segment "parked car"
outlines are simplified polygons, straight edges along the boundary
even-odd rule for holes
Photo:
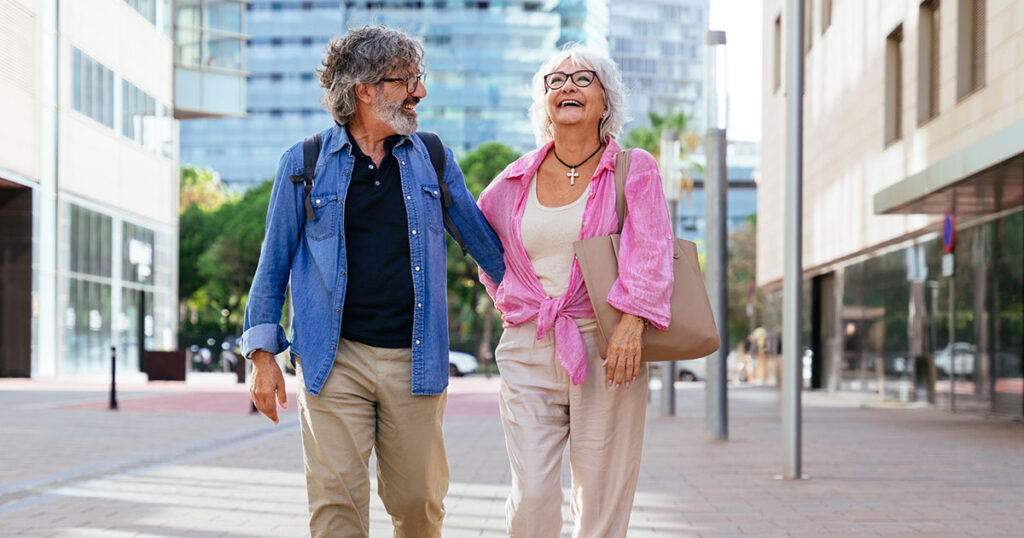
[[[460,377],[475,372],[478,366],[478,361],[473,355],[463,352],[449,350],[449,357],[450,366],[449,368],[451,376]]]
[[[680,381],[693,382],[703,380],[706,375],[706,358],[676,361],[676,378]],[[662,362],[650,363],[650,377],[661,377]]]
[[[935,352],[935,364],[936,372],[939,377],[948,378],[951,373],[956,375],[973,376],[975,369],[975,359],[977,348],[975,345],[967,342],[955,342],[953,345],[953,354],[956,357],[951,356],[949,345]]]

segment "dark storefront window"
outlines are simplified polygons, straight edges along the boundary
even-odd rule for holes
[[[934,364],[936,403],[943,408],[1024,416],[1022,355],[1024,334],[1024,213],[1020,212],[958,231],[955,253],[955,278],[942,277],[942,240],[937,238],[844,267],[842,283],[840,389],[879,392],[888,399],[911,400],[926,398],[930,364]],[[951,305],[954,331],[950,335]]]

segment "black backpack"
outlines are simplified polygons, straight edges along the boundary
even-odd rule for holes
[[[467,250],[459,232],[448,214],[448,209],[453,204],[450,191],[444,180],[444,172],[446,165],[446,158],[442,143],[436,133],[426,132],[417,132],[416,134],[427,148],[430,160],[435,170],[441,197],[442,216],[445,227],[461,248],[463,255],[467,254]],[[311,192],[313,185],[315,170],[321,148],[321,137],[319,133],[303,140],[303,174],[288,176],[293,184],[304,183],[304,203],[307,221],[311,222],[316,220],[315,214],[311,201]]]

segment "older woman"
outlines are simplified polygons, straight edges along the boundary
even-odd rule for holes
[[[633,150],[624,194],[629,212],[622,227],[618,278],[606,300],[625,315],[612,334],[604,361],[597,353],[595,319],[572,245],[575,240],[617,232],[614,171],[619,147],[614,138],[625,122],[622,85],[613,61],[602,53],[576,46],[554,55],[533,78],[535,100],[530,110],[540,148],[516,160],[494,180],[480,197],[479,206],[503,243],[506,272],[498,288],[482,276],[506,326],[495,355],[501,374],[501,414],[513,476],[512,491],[505,507],[510,537],[554,537],[560,535],[562,495],[559,469],[567,440],[572,474],[572,511],[576,537],[625,537],[637,482],[645,419],[647,372],[641,361],[641,338],[647,324],[664,329],[669,325],[672,282],[670,220],[655,159],[642,150]]]

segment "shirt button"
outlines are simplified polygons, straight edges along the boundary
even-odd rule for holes
[[[342,270],[340,273],[343,277],[346,273],[346,271]]]
[[[417,230],[412,230],[412,235],[416,235],[417,234]]]
[[[417,303],[417,307],[420,308],[422,308],[422,303]]]
[[[418,266],[416,266],[415,269],[415,271],[420,271],[420,267]]]
[[[406,163],[403,159],[403,161],[401,161],[401,165],[404,166],[406,165]]]
[[[335,345],[331,345],[331,349],[333,350],[335,349]]]
[[[340,312],[340,308],[336,308],[336,312]]]
[[[374,165],[372,164],[371,164],[367,167],[372,170],[373,168],[374,170]]]
[[[350,172],[351,171],[346,169],[344,172],[344,174],[348,175]]]
[[[416,340],[415,343],[416,345],[420,345],[420,340]]]
[[[319,199],[317,199],[316,198],[315,203],[320,204],[321,202],[321,200]]]
[[[375,181],[374,184],[379,187],[381,185],[380,181]]]
[[[433,193],[436,197],[437,196],[439,195],[438,191],[433,191]]]
[[[341,233],[340,236],[340,238],[344,239],[344,237],[345,237],[343,233]]]
[[[411,196],[408,196],[407,194],[406,198],[407,200],[411,199]]]

